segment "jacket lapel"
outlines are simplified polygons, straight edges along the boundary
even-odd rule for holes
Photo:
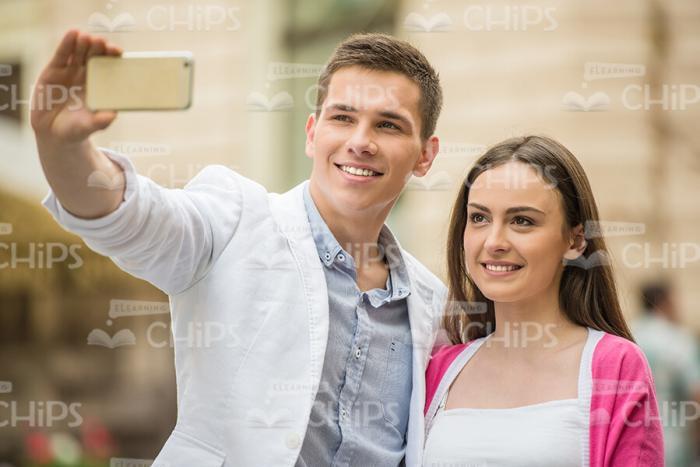
[[[434,292],[418,276],[413,268],[409,265],[409,276],[411,280],[411,291],[407,303],[413,347],[412,384],[406,454],[406,466],[420,465],[424,441],[424,422],[423,410],[425,402],[425,372],[427,363],[433,344],[433,314],[437,308]],[[410,259],[405,262],[410,265]]]
[[[311,375],[314,398],[319,386],[328,337],[329,317],[329,311],[327,285],[321,262],[311,232],[311,228],[303,201],[303,190],[308,181],[305,181],[284,194],[270,194],[270,208],[280,233],[286,238],[296,262],[298,271],[302,278],[308,314],[309,325],[310,357]]]

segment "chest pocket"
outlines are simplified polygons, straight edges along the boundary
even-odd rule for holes
[[[387,350],[387,361],[386,370],[384,374],[381,392],[381,397],[384,420],[397,431],[401,436],[405,435],[407,427],[412,386],[412,346],[392,338]]]

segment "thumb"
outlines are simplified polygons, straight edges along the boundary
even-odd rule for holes
[[[117,113],[116,111],[98,111],[93,114],[93,125],[94,131],[101,130],[106,128],[116,119]]]

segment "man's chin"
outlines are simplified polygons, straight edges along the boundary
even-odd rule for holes
[[[338,197],[336,195],[334,202],[337,212],[350,216],[356,216],[360,214],[376,211],[381,209],[381,207],[386,205],[386,202],[370,195],[370,193],[358,193],[357,190],[342,190]]]

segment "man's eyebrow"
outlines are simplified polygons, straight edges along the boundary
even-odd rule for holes
[[[332,104],[327,107],[328,110],[337,110],[347,112],[357,112],[356,108],[350,105],[338,103],[334,104]]]
[[[511,214],[523,212],[528,211],[533,211],[541,214],[546,215],[545,212],[533,207],[529,206],[516,206],[507,209],[505,214]],[[490,209],[480,204],[476,203],[468,203],[468,206],[474,207],[487,213],[491,213]]]
[[[410,128],[412,128],[412,125],[410,121],[405,117],[395,112],[389,111],[383,111],[379,112],[380,116],[391,119],[400,121],[406,125]]]

